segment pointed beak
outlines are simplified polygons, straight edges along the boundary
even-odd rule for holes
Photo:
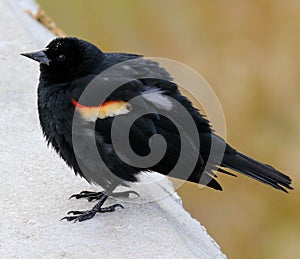
[[[42,50],[40,51],[28,53],[21,53],[21,55],[34,60],[40,63],[40,64],[44,64],[48,66],[49,66],[51,60],[49,59],[45,53],[45,50]]]

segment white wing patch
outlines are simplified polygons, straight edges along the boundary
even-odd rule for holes
[[[143,92],[142,91],[142,96],[148,101],[150,102],[158,108],[163,109],[169,111],[173,108],[173,104],[172,103],[171,98],[163,94],[164,93],[163,90],[155,88],[150,88]]]

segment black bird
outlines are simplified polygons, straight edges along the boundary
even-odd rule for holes
[[[43,51],[21,54],[40,63],[40,76],[38,88],[38,110],[41,127],[46,140],[74,171],[89,182],[93,182],[103,187],[105,191],[97,193],[85,191],[71,196],[76,198],[99,199],[98,203],[90,210],[84,211],[69,211],[73,215],[62,218],[71,221],[83,221],[91,218],[97,213],[114,211],[116,207],[123,207],[119,203],[108,207],[102,207],[108,196],[114,195],[113,190],[119,185],[126,185],[126,182],[135,182],[139,173],[146,170],[153,171],[166,175],[170,173],[178,161],[181,149],[188,150],[183,163],[183,168],[193,165],[191,172],[187,176],[183,170],[174,173],[174,177],[196,183],[204,184],[216,190],[223,190],[216,180],[215,172],[231,174],[224,169],[228,168],[253,178],[284,192],[292,188],[290,178],[272,167],[254,160],[235,150],[214,133],[208,121],[179,90],[177,85],[165,69],[160,66],[157,62],[146,59],[139,55],[120,53],[105,53],[89,42],[73,37],[66,37],[53,39]],[[165,152],[159,161],[152,165],[143,165],[133,159],[127,154],[122,145],[115,144],[111,134],[114,121],[120,119],[115,129],[123,141],[126,136],[123,129],[129,126],[128,139],[132,151],[141,158],[145,157],[151,153],[158,153],[162,150],[151,150],[151,144],[155,145],[157,139],[151,137],[161,135],[165,140],[166,145]],[[185,125],[183,113],[179,111],[175,105],[176,101],[181,104],[192,118],[200,143],[198,148]],[[217,147],[209,160],[212,142]],[[143,112],[141,116],[134,118],[139,112]],[[113,85],[122,84],[114,90]],[[98,76],[102,72],[106,75]],[[219,155],[220,159],[214,159]],[[134,122],[129,125],[130,120]],[[90,93],[86,94],[89,89]]]

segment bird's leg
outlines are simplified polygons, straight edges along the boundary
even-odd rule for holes
[[[112,192],[116,187],[117,186],[114,186],[107,191],[103,193],[99,199],[98,203],[90,210],[84,211],[69,211],[68,214],[72,214],[75,216],[67,216],[61,219],[62,220],[66,219],[68,221],[75,221],[73,222],[80,221],[78,222],[84,221],[90,219],[94,217],[96,213],[100,213],[111,212],[115,211],[115,208],[118,207],[125,208],[120,204],[115,204],[108,207],[106,207],[102,208],[102,206]]]
[[[89,201],[98,200],[102,199],[100,198],[106,193],[104,192],[99,192],[85,191],[79,192],[81,193],[71,195],[69,199],[75,198],[78,199],[85,198]],[[130,194],[134,194],[138,196],[140,195],[136,192],[131,190],[129,191],[128,191],[112,193],[108,196],[113,197],[117,197],[115,198],[123,197],[128,198]]]

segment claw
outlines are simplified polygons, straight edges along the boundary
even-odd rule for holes
[[[76,216],[67,216],[62,218],[61,220],[73,221],[74,219],[74,223],[78,221],[79,222],[87,220],[93,218],[97,212],[100,213],[113,212],[118,207],[119,207],[123,209],[125,208],[120,204],[115,204],[108,207],[96,209],[94,207],[92,210],[86,211],[70,211],[66,214],[72,214]]]
[[[77,199],[78,194],[74,194],[70,196],[69,199],[70,201],[72,198],[76,198]]]
[[[67,212],[68,216],[69,214],[78,215],[83,214],[85,211],[71,211]]]
[[[69,197],[69,199],[75,198],[78,199],[85,198],[90,202],[94,200],[100,200],[101,198],[104,194],[103,192],[81,191],[83,192],[77,193],[79,194],[74,194]],[[140,195],[136,192],[131,190],[129,191],[119,192],[115,193],[111,193],[110,196],[113,197],[117,197],[115,198],[122,197],[129,197],[130,194],[134,194],[138,196],[139,197]]]
[[[129,191],[128,191],[113,193],[109,196],[114,197],[129,197],[130,194],[134,194],[138,196],[139,197],[141,196],[136,192],[132,190]]]
[[[90,201],[91,201],[95,199],[97,200],[101,198],[104,194],[103,192],[95,192],[87,191],[83,191],[77,194],[74,194],[69,197],[69,199],[75,198],[78,199],[83,198],[87,198],[89,202]]]
[[[66,217],[68,216],[61,218],[60,221],[64,220],[71,221],[76,219],[78,217],[74,216]]]
[[[64,220],[76,222],[79,221],[79,222],[87,220],[92,218],[97,214],[95,213],[100,213],[113,212],[118,207],[119,207],[123,209],[125,208],[120,204],[116,204],[106,207],[102,208],[102,207],[104,203],[111,194],[113,195],[111,196],[119,197],[123,196],[128,197],[131,193],[136,194],[138,197],[139,195],[137,192],[133,191],[127,191],[123,192],[115,193],[112,194],[112,192],[116,187],[116,185],[112,185],[111,188],[104,192],[99,192],[83,191],[77,194],[70,195],[70,199],[74,198],[78,199],[83,198],[87,198],[89,202],[95,199],[99,200],[97,204],[90,210],[86,211],[70,211],[66,214],[69,215],[73,215],[71,216],[67,216],[62,218],[61,220]]]
[[[116,207],[120,207],[120,208],[124,209],[123,205],[119,204],[114,204],[114,205],[107,207],[103,208],[102,207],[100,211],[97,212],[101,213],[110,212],[116,211],[115,210]]]

